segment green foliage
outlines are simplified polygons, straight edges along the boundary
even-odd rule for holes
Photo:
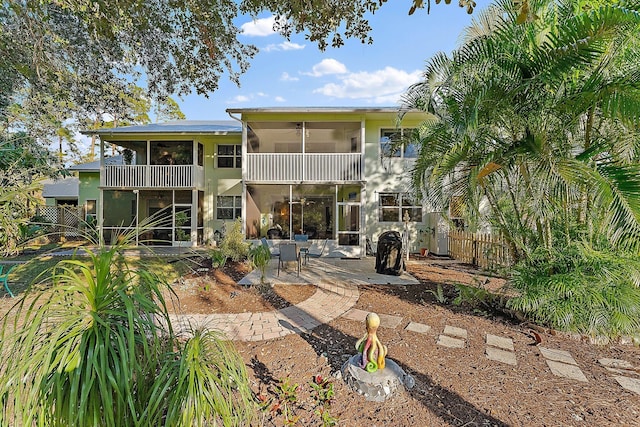
[[[445,297],[444,292],[442,284],[438,283],[437,286],[436,291],[432,290],[426,290],[426,292],[431,293],[435,298],[438,303],[442,304],[446,304],[447,300],[446,295]]]
[[[284,426],[292,426],[298,424],[299,416],[295,415],[295,411],[298,401],[298,396],[297,394],[299,385],[296,383],[291,384],[289,378],[286,377],[281,379],[270,387],[269,391],[272,397],[268,397],[263,394],[259,395],[260,405],[263,411],[268,411],[275,415],[282,415]]]
[[[310,383],[310,385],[314,393],[313,397],[315,402],[316,407],[314,411],[315,414],[320,416],[323,427],[329,427],[334,426],[338,424],[338,419],[330,415],[330,410],[331,402],[335,396],[334,385],[332,381],[317,374]]]
[[[220,423],[227,425],[247,425],[252,415],[251,393],[243,365],[231,346],[212,334],[195,331],[194,338],[183,341],[172,330],[161,287],[164,283],[152,270],[130,267],[120,254],[121,246],[89,253],[89,261],[74,259],[59,262],[51,273],[52,286],[42,292],[34,288],[25,294],[2,321],[0,352],[5,358],[0,370],[2,381],[0,388],[3,404],[0,419],[1,425],[86,426],[174,426],[210,425]]]
[[[242,232],[242,223],[240,217],[232,223],[232,225],[223,238],[220,247],[221,252],[228,258],[237,262],[247,258],[249,251],[249,244],[245,242],[244,236]]]
[[[601,336],[612,338],[640,333],[640,262],[637,257],[603,250],[596,250],[583,243],[573,243],[565,248],[550,250],[538,248],[530,261],[523,261],[514,268],[512,283],[521,295],[508,301],[507,307],[520,311],[534,320],[560,330],[574,332],[594,337]]]
[[[264,283],[266,273],[266,269],[271,259],[271,254],[270,249],[261,244],[259,244],[254,246],[250,246],[249,251],[249,259],[256,267],[260,269],[261,275],[261,283]]]

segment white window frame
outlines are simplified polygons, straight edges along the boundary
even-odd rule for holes
[[[242,166],[242,144],[218,144],[216,152],[217,158],[216,163],[216,167],[222,169],[240,169]],[[220,154],[221,147],[233,147],[234,155]],[[233,166],[220,166],[220,159],[232,159]]]
[[[407,134],[409,134],[415,130],[415,128],[380,128],[380,141],[379,148],[381,157],[395,158],[404,159],[402,158],[413,159],[417,157],[417,147],[414,148],[414,156],[406,156],[407,148],[407,144],[402,144],[397,150],[392,153],[389,153],[390,150],[384,146],[390,147],[395,142],[393,137],[398,135],[402,139]]]
[[[242,216],[242,195],[217,195],[216,198],[216,219],[221,220],[234,220]],[[233,206],[220,206],[220,197],[229,198],[233,198]],[[232,218],[222,218],[220,215],[220,209],[232,209]]]
[[[418,202],[409,193],[403,192],[383,192],[378,194],[378,222],[383,223],[396,223],[403,222],[403,218],[404,212],[408,210],[410,211],[419,210],[419,219],[416,220],[412,219],[408,222],[415,223],[423,223],[423,209],[422,205],[417,205],[413,204],[409,205],[404,205],[404,199],[411,199],[414,204]],[[391,220],[387,220],[383,219],[384,212],[388,212],[393,210],[397,211],[397,219]],[[388,197],[393,197],[397,202],[393,205],[383,205],[383,201]]]

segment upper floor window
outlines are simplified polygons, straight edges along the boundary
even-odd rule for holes
[[[217,150],[217,168],[241,168],[242,152],[241,145],[225,145],[219,144]]]
[[[402,222],[404,219],[405,213],[408,214],[410,222],[422,222],[422,207],[417,200],[407,193],[381,193],[379,197],[379,222]]]
[[[410,128],[394,128],[392,129],[381,129],[380,136],[380,143],[381,155],[385,157],[410,158],[416,158],[418,153],[417,145],[408,141],[414,129]]]
[[[217,196],[217,210],[216,215],[218,220],[233,220],[242,216],[241,208],[241,196]]]

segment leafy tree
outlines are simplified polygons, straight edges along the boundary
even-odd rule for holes
[[[586,334],[616,336],[640,330],[638,309],[640,266],[634,262],[640,250],[640,173],[638,118],[640,114],[640,51],[637,36],[640,25],[640,4],[633,3],[538,0],[528,2],[528,13],[535,19],[522,19],[520,12],[508,1],[499,1],[479,16],[452,55],[438,54],[429,61],[423,81],[406,92],[404,109],[419,108],[432,113],[434,117],[423,124],[416,138],[421,147],[413,175],[414,184],[435,206],[445,210],[451,199],[463,200],[472,224],[479,218],[491,223],[510,243],[516,261],[513,284],[522,293],[510,306],[547,325]]]
[[[37,194],[41,188],[40,180],[47,177],[55,177],[61,174],[56,158],[44,147],[34,141],[21,131],[4,138],[0,137],[0,247],[3,254],[15,253],[22,238],[22,231],[34,214],[39,201]]]
[[[479,215],[478,194],[491,206],[489,220],[510,240],[519,259],[541,244],[547,248],[569,242],[578,232],[591,241],[602,233],[619,249],[640,250],[640,191],[637,118],[640,98],[637,32],[640,17],[633,5],[604,4],[601,8],[584,10],[573,2],[539,1],[528,4],[538,18],[529,22],[519,23],[517,10],[507,1],[501,1],[480,16],[461,47],[451,55],[438,54],[428,63],[424,81],[411,88],[405,98],[405,108],[420,108],[434,113],[434,119],[425,124],[419,137],[423,146],[413,175],[416,187],[424,190],[436,206],[444,207],[453,196],[468,200],[467,212]]]

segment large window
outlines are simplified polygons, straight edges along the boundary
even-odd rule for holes
[[[241,196],[217,196],[217,220],[233,220],[242,216],[241,208]]]
[[[422,206],[412,197],[407,193],[381,193],[379,197],[379,222],[402,222],[406,212],[409,216],[409,222],[422,222]]]
[[[416,158],[418,153],[417,145],[410,142],[410,137],[414,130],[409,128],[406,129],[398,128],[392,129],[381,129],[380,138],[380,145],[381,155],[385,157],[412,158]]]
[[[241,145],[218,145],[217,154],[217,168],[241,168],[241,162],[242,156]]]

